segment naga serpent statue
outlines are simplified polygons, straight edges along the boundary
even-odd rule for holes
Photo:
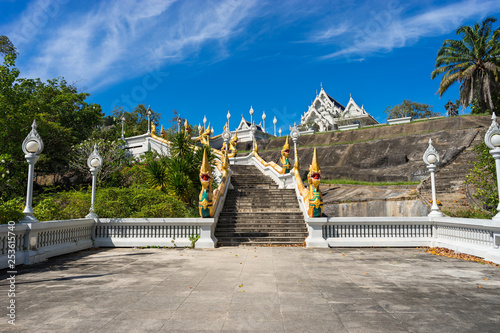
[[[200,140],[203,145],[207,145],[208,147],[209,143],[211,134],[211,129],[210,122],[207,128],[203,133],[201,129],[200,130]]]
[[[235,131],[235,135],[231,139],[229,143],[229,157],[236,157],[237,153],[237,149],[236,146],[238,142],[237,131]]]
[[[202,189],[199,195],[199,212],[201,217],[205,218],[209,218],[214,216],[213,200],[212,185],[213,180],[211,168],[208,162],[206,150],[204,150],[203,160],[200,171],[200,180],[202,187]]]
[[[320,182],[321,178],[321,171],[317,159],[317,151],[315,147],[314,151],[312,163],[309,169],[309,172],[307,177],[309,185],[307,189],[305,189],[300,176],[300,167],[298,159],[297,151],[295,151],[295,163],[294,168],[295,178],[300,192],[303,198],[306,205],[308,205],[307,212],[309,217],[321,217],[323,212],[323,200],[322,195],[319,189]]]
[[[282,171],[281,172],[282,174],[286,174],[290,172],[291,166],[288,157],[289,157],[290,149],[288,137],[287,135],[285,143],[282,150],[281,151],[281,157],[280,161],[283,167]]]

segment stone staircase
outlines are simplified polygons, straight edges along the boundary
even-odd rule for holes
[[[264,175],[254,166],[232,165],[231,169],[233,173],[230,181],[234,188],[228,190],[227,196],[215,230],[215,236],[218,240],[219,246],[237,246],[241,245],[258,246],[266,245],[277,246],[302,246],[307,235],[307,230],[303,216],[298,203],[294,189],[279,189],[272,179]]]
[[[438,167],[436,174],[436,196],[442,205],[439,209],[453,212],[466,209],[471,206],[473,198],[467,195],[466,178],[473,166],[473,162],[476,158],[476,154],[473,150],[474,146],[482,142],[486,129],[481,129],[466,148],[452,161],[443,167]],[[431,186],[431,181],[428,176],[421,184],[418,189],[423,197],[430,203],[432,199]]]

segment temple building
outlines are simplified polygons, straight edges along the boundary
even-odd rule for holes
[[[242,114],[242,118],[236,130],[239,142],[251,142],[252,140],[251,122],[246,120]],[[269,134],[266,134],[265,130],[262,125],[262,123],[256,124],[254,123],[256,128],[255,133],[255,138],[258,140],[266,138],[270,136]],[[249,113],[253,115],[253,110],[252,106]],[[235,136],[235,131],[231,131],[232,136]]]
[[[378,122],[369,114],[365,110],[363,106],[359,107],[351,96],[349,101],[345,107],[325,92],[321,84],[321,91],[315,95],[316,97],[305,114],[301,116],[301,125],[306,128],[313,128],[317,131],[323,132],[337,129],[339,125],[358,124],[362,126],[378,124]]]

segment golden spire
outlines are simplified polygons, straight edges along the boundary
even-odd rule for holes
[[[211,170],[210,166],[208,162],[207,156],[207,152],[205,149],[204,152],[203,159],[200,171],[200,174],[211,174]]]
[[[206,130],[206,134],[207,132],[209,136],[211,133],[211,127],[210,122]]]
[[[295,149],[295,155],[294,168],[296,171],[300,170],[299,160],[298,156],[297,149]]]
[[[309,170],[312,172],[316,172],[319,173],[321,172],[320,168],[318,164],[317,157],[317,149],[315,148],[314,150],[312,163]]]
[[[283,150],[290,149],[289,141],[289,137],[287,135],[285,143],[283,147]]]

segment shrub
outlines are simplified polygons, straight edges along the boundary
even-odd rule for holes
[[[97,215],[103,218],[134,218],[187,217],[192,216],[192,212],[180,201],[159,190],[144,188],[103,188],[98,190],[96,194],[95,211]],[[35,216],[42,221],[84,218],[89,212],[91,197],[91,189],[90,188],[80,191],[59,192],[45,195],[39,199],[34,208]]]
[[[16,221],[16,222],[20,219],[24,217],[23,211],[25,202],[25,199],[21,197],[19,197],[3,202],[0,201],[0,224],[5,224],[11,221]]]
[[[477,155],[477,159],[473,163],[474,166],[467,178],[467,183],[475,185],[476,191],[473,195],[476,198],[481,202],[482,208],[493,213],[495,212],[499,201],[498,194],[496,173],[495,166],[495,162],[489,151],[489,149],[483,141],[482,143],[473,147]]]

